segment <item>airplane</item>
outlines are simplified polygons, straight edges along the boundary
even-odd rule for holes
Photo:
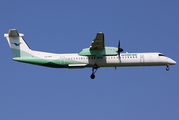
[[[176,63],[175,61],[161,53],[157,52],[147,53],[120,53],[124,51],[123,50],[120,46],[120,41],[119,39],[118,47],[105,47],[104,38],[104,33],[101,32],[97,33],[97,34],[90,47],[88,48],[83,49],[81,52],[72,54],[58,54],[46,52],[37,51],[31,50],[23,38],[24,34],[18,33],[19,32],[15,29],[9,29],[8,34],[4,34],[4,36],[7,40],[12,51],[14,56],[13,60],[20,62],[48,67],[57,68],[82,68],[91,67],[92,69],[91,79],[94,79],[96,71],[101,67],[119,67],[140,66],[167,66],[166,68],[167,72],[169,69],[169,65],[175,65]]]

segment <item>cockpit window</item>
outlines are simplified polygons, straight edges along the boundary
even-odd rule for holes
[[[164,56],[166,55],[160,54],[157,55],[160,56]]]

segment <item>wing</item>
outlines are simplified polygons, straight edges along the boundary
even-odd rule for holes
[[[96,37],[92,42],[91,47],[90,45],[90,50],[99,50],[104,49],[105,45],[104,44],[104,33],[97,33]]]
[[[82,51],[78,53],[78,55],[85,56],[94,56],[98,57],[109,56],[113,56],[119,54],[117,53],[118,49],[119,48],[113,47],[105,47],[104,42],[104,33],[97,33],[96,38],[93,40],[91,45],[90,48],[86,48],[82,50]]]

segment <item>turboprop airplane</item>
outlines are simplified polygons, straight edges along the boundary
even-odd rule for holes
[[[169,69],[169,65],[175,65],[176,63],[175,61],[168,57],[167,57],[161,53],[156,52],[154,53],[120,53],[124,51],[123,50],[120,46],[120,42],[119,40],[118,48],[114,47],[105,47],[104,40],[104,33],[97,33],[96,37],[92,42],[91,46],[88,48],[83,49],[81,52],[72,54],[57,54],[45,52],[35,51],[30,49],[26,43],[23,38],[24,34],[22,34],[18,33],[16,29],[12,29],[8,31],[8,34],[4,34],[4,37],[6,37],[10,47],[14,55],[13,61],[14,60],[20,62],[48,67],[59,68],[80,68],[91,67],[92,69],[91,79],[95,79],[95,74],[98,68],[103,67],[117,67],[138,66],[167,66],[166,68],[167,72]]]

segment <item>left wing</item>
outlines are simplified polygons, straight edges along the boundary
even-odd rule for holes
[[[97,33],[96,37],[92,42],[91,47],[90,45],[90,50],[100,50],[105,48],[104,41],[104,33],[100,32],[102,33]]]

